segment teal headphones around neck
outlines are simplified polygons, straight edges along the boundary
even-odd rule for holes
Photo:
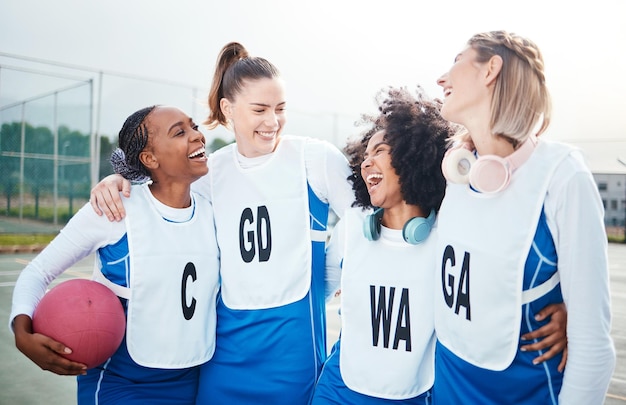
[[[427,218],[421,217],[414,217],[405,223],[402,232],[404,240],[408,243],[414,245],[423,242],[429,235],[435,220],[436,215],[434,210],[431,210],[429,215]],[[364,235],[368,240],[373,241],[379,239],[381,230],[381,223],[384,210],[383,208],[378,208],[371,214],[367,215],[363,223],[363,229]]]

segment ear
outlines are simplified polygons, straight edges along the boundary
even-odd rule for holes
[[[149,170],[153,170],[159,167],[159,163],[156,157],[152,152],[148,151],[142,151],[139,155],[139,159],[142,164]]]
[[[230,119],[232,116],[232,103],[226,98],[222,98],[220,101],[220,108],[222,112],[227,119]]]
[[[485,78],[486,80],[486,85],[490,85],[494,83],[498,76],[502,68],[503,61],[500,55],[495,55],[490,58],[486,65],[487,71]]]

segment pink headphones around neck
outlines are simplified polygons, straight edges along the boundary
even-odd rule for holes
[[[512,173],[529,159],[538,141],[536,135],[531,135],[511,155],[503,158],[496,155],[484,155],[477,158],[474,152],[467,143],[456,146],[447,151],[442,162],[442,171],[445,177],[449,182],[459,184],[469,184],[477,191],[488,194],[500,192],[508,186]]]

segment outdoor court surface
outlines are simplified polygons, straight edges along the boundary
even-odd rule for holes
[[[13,336],[8,327],[12,291],[19,272],[36,254],[0,254],[0,357],[0,405],[75,405],[76,382],[74,377],[60,376],[41,370],[15,348]],[[609,244],[613,319],[613,329],[612,334],[617,351],[617,364],[605,403],[607,405],[626,405],[626,244]],[[328,307],[328,335],[329,345],[333,344],[341,327],[338,313],[338,300],[333,300]],[[90,278],[94,258],[90,256],[66,271],[55,283],[61,280],[74,277]]]

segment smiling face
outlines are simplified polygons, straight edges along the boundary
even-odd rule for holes
[[[477,62],[477,51],[470,46],[466,46],[457,56],[450,70],[439,78],[436,82],[443,88],[444,96],[444,102],[440,113],[446,120],[466,126],[482,114],[477,114],[479,108],[489,107],[492,89],[486,79],[487,71],[487,64]]]
[[[273,152],[278,144],[280,135],[286,122],[286,105],[283,81],[277,78],[265,78],[246,82],[243,89],[239,92],[234,100],[222,99],[221,107],[227,119],[232,120],[232,124],[235,135],[238,151],[243,155],[250,158],[265,155]]]
[[[144,164],[150,171],[154,181],[162,182],[177,182],[190,183],[208,173],[207,158],[205,151],[205,140],[203,134],[198,131],[198,127],[191,118],[177,108],[161,106],[155,108],[146,119],[149,130],[149,136],[147,145],[141,153],[140,158]]]
[[[379,131],[372,136],[369,141],[363,157],[364,159],[361,165],[361,175],[366,184],[372,205],[378,207],[388,209],[402,203],[403,200],[400,187],[399,177],[391,164],[391,148],[384,140],[384,131]]]

